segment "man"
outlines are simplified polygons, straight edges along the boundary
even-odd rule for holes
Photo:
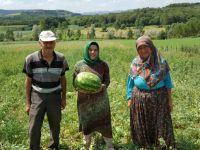
[[[61,109],[64,109],[66,105],[66,84],[65,71],[69,69],[67,61],[65,59],[64,55],[58,52],[54,51],[56,43],[56,39],[55,34],[51,31],[42,31],[39,36],[39,42],[41,50],[35,52],[27,56],[25,62],[24,66],[23,71],[26,75],[25,85],[26,93],[26,111],[29,116],[29,127],[30,149],[33,150],[40,150],[40,145],[41,129],[45,114],[47,114],[48,121],[50,129],[50,134],[51,138],[50,139],[49,148],[54,149],[58,149],[59,141],[60,126],[61,116]]]

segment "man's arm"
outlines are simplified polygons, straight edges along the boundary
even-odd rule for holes
[[[27,113],[28,115],[30,110],[31,104],[31,92],[32,78],[31,78],[27,76],[26,75],[25,85],[26,99],[26,107],[25,109]]]
[[[67,83],[65,75],[64,75],[60,77],[61,86],[62,90],[61,93],[61,109],[64,109],[66,105],[66,81]]]

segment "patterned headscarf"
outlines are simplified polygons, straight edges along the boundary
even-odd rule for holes
[[[92,42],[88,42],[85,47],[83,51],[83,57],[86,63],[90,65],[94,65],[98,62],[100,61],[99,54],[99,46],[97,42],[91,41]],[[98,50],[98,52],[96,58],[93,60],[90,59],[89,53],[89,49],[91,45],[96,45]]]
[[[144,45],[148,46],[151,50],[152,51],[149,57],[145,61],[138,55],[132,62],[131,67],[130,74],[133,79],[138,75],[142,77],[146,80],[147,84],[150,88],[154,87],[159,81],[163,80],[165,76],[169,71],[169,67],[166,61],[160,54],[154,45],[150,37],[146,36],[142,36],[138,38],[136,42],[136,50],[137,48],[137,51],[140,46]]]

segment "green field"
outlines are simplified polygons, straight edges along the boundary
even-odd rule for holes
[[[0,31],[3,32],[4,32],[9,29],[15,31],[20,31],[26,28],[28,28],[28,26],[26,25],[9,25],[5,26],[0,26]]]
[[[177,150],[200,150],[200,74],[200,38],[189,38],[185,39],[155,40],[154,43],[167,60],[171,68],[171,72],[175,87],[173,93],[174,109],[172,113],[176,141],[177,141]],[[22,72],[23,64],[25,56],[38,49],[39,49],[38,42],[12,42],[8,43],[4,42],[0,43],[0,128],[0,150],[28,150],[28,117],[25,112],[25,93],[24,84],[25,76]],[[100,50],[100,54],[101,58],[108,62],[110,69],[111,83],[108,89],[111,108],[114,140],[114,145],[117,150],[137,150],[136,146],[133,145],[131,141],[129,127],[129,110],[126,103],[126,81],[131,61],[136,54],[135,45],[135,41],[131,40],[99,40]],[[65,150],[75,150],[80,148],[82,143],[82,134],[78,132],[78,127],[76,103],[76,94],[72,87],[72,74],[75,63],[82,58],[82,50],[86,42],[87,41],[70,41],[66,42],[57,42],[57,50],[65,54],[65,56],[68,61],[70,68],[66,75],[68,80],[67,107],[62,113],[61,133],[60,136],[61,147]],[[43,125],[41,142],[42,149],[46,149],[48,142],[49,130],[46,118]],[[99,134],[95,134],[93,140],[93,149],[98,150],[105,150],[105,145]]]

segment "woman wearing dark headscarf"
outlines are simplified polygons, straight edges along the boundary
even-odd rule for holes
[[[138,38],[136,42],[136,47],[138,55],[132,62],[130,69],[130,73],[128,77],[127,86],[127,95],[128,105],[130,108],[130,117],[131,133],[133,142],[140,147],[145,148],[155,147],[159,149],[164,146],[168,149],[175,147],[175,142],[172,123],[170,111],[171,113],[172,109],[171,89],[173,86],[171,79],[168,65],[166,61],[159,53],[151,40],[148,36],[143,36]]]
[[[83,55],[84,59],[76,63],[74,72],[73,77],[73,81],[74,81],[77,75],[81,72],[91,72],[99,76],[101,80],[102,84],[102,87],[100,91],[96,93],[87,94],[82,92],[78,91],[77,103],[79,120],[80,130],[81,131],[83,132],[84,136],[84,148],[82,149],[89,149],[91,142],[91,136],[92,132],[97,131],[101,133],[106,143],[107,147],[109,150],[113,150],[112,137],[111,117],[109,101],[107,93],[107,87],[109,86],[110,80],[109,73],[109,69],[107,63],[103,61],[99,58],[99,47],[98,43],[94,42],[89,42],[85,47],[83,53]]]

